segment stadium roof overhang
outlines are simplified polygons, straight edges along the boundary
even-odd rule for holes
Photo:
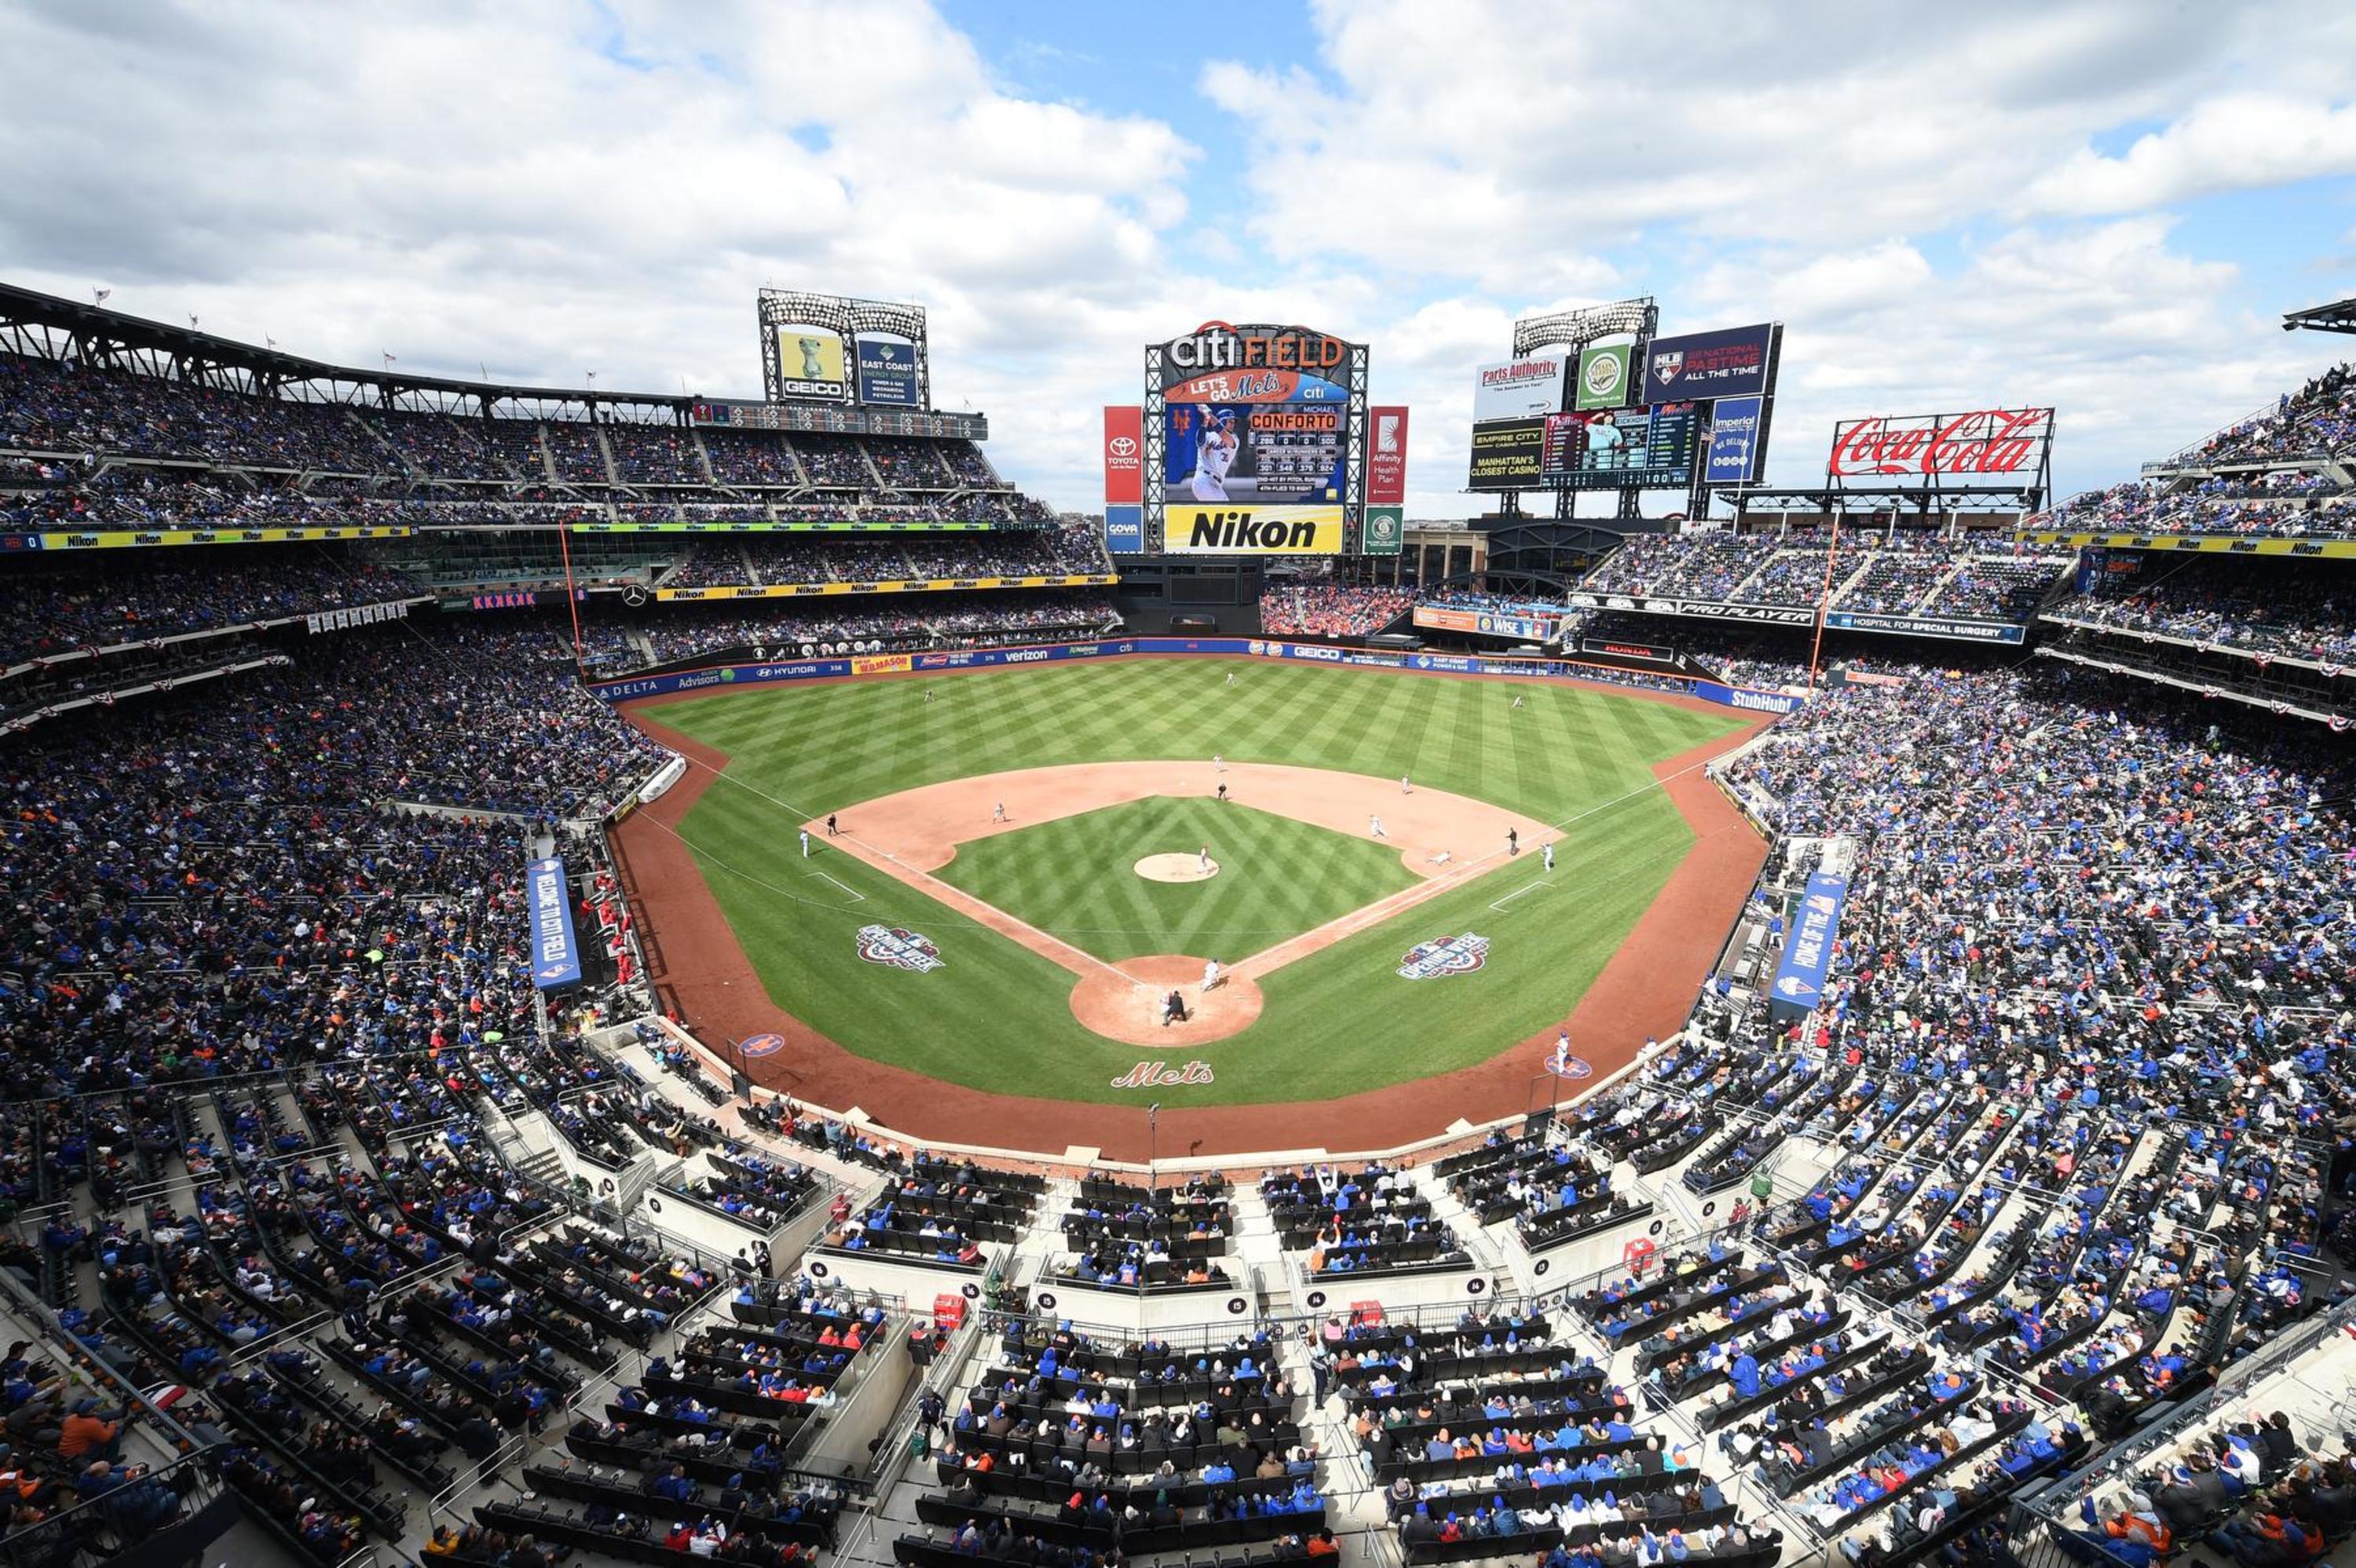
[[[2283,324],[2284,331],[2306,329],[2356,335],[2356,296],[2330,304],[2285,314]]]
[[[1854,485],[1782,487],[1759,486],[1728,494],[1740,512],[1814,510],[1876,513],[1909,508],[1922,516],[1964,511],[2019,511],[2037,509],[2041,496],[2036,487],[2017,485],[1943,485],[1935,487],[1904,484],[1881,486]]]
[[[35,328],[69,336],[84,363],[104,365],[166,359],[185,379],[242,389],[278,392],[289,388],[311,388],[319,400],[377,401],[388,406],[419,406],[438,399],[491,404],[505,402],[660,408],[680,416],[698,400],[684,394],[626,394],[589,388],[563,389],[407,374],[391,368],[369,369],[343,367],[117,312],[94,304],[0,283],[0,347],[24,348],[23,335]]]

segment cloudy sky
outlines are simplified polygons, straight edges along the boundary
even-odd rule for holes
[[[1915,7],[1869,4],[1569,5],[1502,0],[1210,0],[1155,10],[1013,0],[414,4],[361,8],[241,0],[11,0],[0,8],[0,53],[16,63],[0,121],[0,267],[10,281],[69,294],[110,285],[114,306],[331,359],[558,385],[758,396],[754,293],[764,283],[918,301],[930,307],[937,403],[988,411],[1000,467],[1060,506],[1093,507],[1098,406],[1137,400],[1141,347],[1210,318],[1295,320],[1371,343],[1376,397],[1414,407],[1411,516],[1460,517],[1472,364],[1502,356],[1515,315],[1649,293],[1670,332],[1780,318],[1788,327],[1771,479],[1810,480],[1838,416],[2026,403],[2058,405],[2057,479],[2064,491],[2108,482],[2249,411],[2331,360],[2346,341],[2276,330],[2281,311],[2356,293],[2356,8],[2340,0],[2201,5],[2165,0]]]

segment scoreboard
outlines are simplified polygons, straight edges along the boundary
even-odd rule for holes
[[[1638,408],[1560,412],[1545,416],[1538,472],[1545,486],[1572,489],[1610,489],[1631,485],[1681,486],[1690,483],[1698,454],[1702,404],[1682,400]]]

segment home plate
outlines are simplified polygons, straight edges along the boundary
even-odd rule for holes
[[[1173,883],[1188,883],[1206,880],[1218,873],[1220,867],[1216,860],[1193,853],[1171,853],[1146,856],[1136,861],[1133,869],[1136,874],[1146,880]]]

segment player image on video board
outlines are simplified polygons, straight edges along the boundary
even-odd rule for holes
[[[1347,412],[1341,402],[1225,403],[1173,401],[1166,410],[1164,499],[1167,504],[1327,504],[1343,499]]]

